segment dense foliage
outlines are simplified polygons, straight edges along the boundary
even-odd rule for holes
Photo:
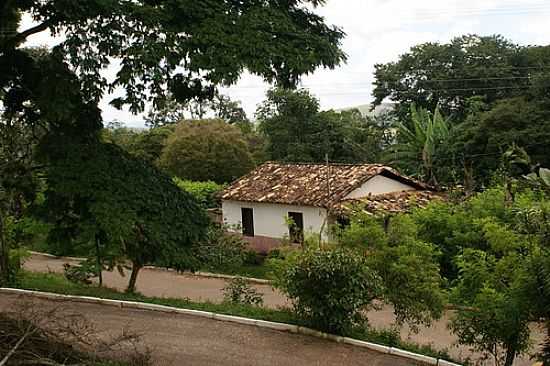
[[[479,351],[489,354],[506,365],[511,365],[517,355],[528,351],[530,334],[529,323],[535,321],[548,322],[548,286],[550,279],[549,255],[550,231],[550,202],[541,191],[521,190],[514,194],[512,202],[503,188],[495,188],[476,195],[463,203],[439,203],[430,205],[427,209],[414,212],[413,219],[418,223],[419,235],[425,240],[437,244],[442,252],[440,263],[442,275],[448,279],[451,290],[451,302],[460,306],[452,322],[452,328],[462,343],[470,345]]]
[[[214,272],[223,272],[233,270],[243,265],[247,257],[247,244],[240,235],[227,233],[225,228],[213,224],[208,227],[207,237],[202,240],[196,242],[193,246],[194,256],[197,260],[201,269]]]
[[[325,331],[340,334],[349,333],[354,325],[362,325],[365,319],[362,311],[372,305],[373,300],[379,296],[380,290],[380,279],[367,265],[365,258],[361,255],[343,248],[333,250],[311,249],[305,251],[296,257],[287,265],[279,276],[277,285],[293,302],[294,308],[297,314],[308,321],[311,325]]]
[[[437,260],[439,256],[438,248],[433,244],[422,240],[418,237],[416,224],[410,217],[401,215],[388,219],[378,219],[366,214],[358,214],[352,218],[350,225],[339,236],[340,245],[353,248],[364,254],[369,265],[378,275],[382,279],[383,289],[380,299],[393,306],[398,323],[405,322],[414,327],[420,324],[430,324],[431,320],[440,318],[445,300],[444,294],[441,289],[442,281]]]
[[[259,124],[259,131],[267,137],[267,152],[269,159],[296,162],[322,162],[327,158],[334,162],[375,162],[381,149],[381,142],[382,130],[371,120],[363,116],[356,110],[338,112],[330,111],[320,112],[319,101],[306,90],[292,90],[274,89],[267,92],[267,98],[258,109],[256,114]]]
[[[183,180],[176,177],[173,182],[181,189],[192,195],[199,204],[205,209],[216,208],[221,206],[220,200],[217,195],[223,190],[225,186],[216,183],[212,181],[204,181],[206,182]]]
[[[91,144],[72,144],[68,142],[61,146],[45,146],[53,157],[49,163],[47,172],[49,177],[46,195],[50,218],[64,235],[65,241],[75,237],[82,241],[94,241],[99,239],[105,247],[103,251],[113,251],[133,262],[133,272],[128,289],[133,290],[137,273],[145,264],[155,263],[181,269],[196,268],[196,261],[192,253],[191,244],[204,238],[208,220],[204,212],[190,195],[177,187],[172,180],[142,160],[136,159],[114,145],[101,143]]]
[[[199,181],[213,181],[220,184],[230,182],[243,175],[253,168],[253,160],[243,135],[238,128],[219,120],[198,120],[196,121],[183,121],[176,126],[174,132],[168,138],[158,162],[160,167],[171,175],[184,179]]]
[[[267,2],[239,3],[221,0],[206,2],[179,0],[154,1],[96,0],[81,2],[61,0],[33,0],[17,1],[7,0],[0,9],[0,70],[0,98],[3,120],[20,122],[19,131],[29,130],[33,137],[43,138],[35,132],[40,127],[51,143],[47,145],[61,147],[68,141],[85,146],[97,142],[102,124],[98,103],[106,92],[119,88],[123,90],[122,95],[110,102],[117,107],[129,106],[132,112],[142,111],[148,102],[161,109],[169,96],[182,103],[210,99],[216,94],[216,86],[234,84],[244,70],[285,87],[294,86],[301,75],[311,73],[320,66],[334,68],[346,59],[339,46],[344,34],[339,28],[328,25],[307,6],[321,5],[322,1]],[[28,37],[48,31],[55,36],[64,35],[53,49],[29,50],[22,47]],[[6,214],[0,211],[0,279],[3,283],[8,277],[8,247],[4,244],[2,221]],[[42,149],[42,155],[55,165],[64,161],[64,155]],[[155,195],[147,183],[140,186],[140,180],[134,180],[132,185],[148,195],[143,198],[147,203]],[[27,29],[20,29],[21,14],[29,14],[35,23]],[[107,66],[115,70],[114,78],[109,80],[101,73]],[[193,204],[189,197],[175,194],[182,200],[175,205]],[[129,161],[110,154],[112,166],[125,165],[115,160]],[[50,175],[62,169],[49,169],[47,179],[58,179]],[[142,174],[149,168],[135,166]],[[111,182],[120,183],[117,176],[112,176]],[[2,198],[1,206],[5,206],[8,199]],[[3,187],[6,175],[0,174]],[[119,229],[126,232],[134,229],[126,227]],[[116,183],[112,189],[122,189]],[[106,206],[114,201],[103,201]],[[152,207],[160,208],[157,201]],[[8,166],[15,161],[11,157]]]
[[[402,54],[398,61],[376,65],[374,94],[376,106],[387,98],[397,103],[398,114],[402,117],[407,116],[412,103],[433,111],[438,104],[441,108],[444,115],[450,115],[454,120],[461,121],[467,114],[467,108],[471,98],[482,96],[484,101],[490,105],[499,100],[525,95],[548,95],[548,78],[545,65],[550,59],[549,47],[522,47],[500,36],[488,36],[466,35],[452,39],[448,44],[426,43],[412,47],[409,52]]]
[[[448,44],[428,43],[415,46],[396,61],[376,66],[375,106],[388,99],[396,103],[394,114],[399,120],[395,144],[388,151],[418,152],[426,130],[418,127],[416,110],[428,111],[428,119],[443,115],[451,127],[445,133],[444,143],[436,151],[430,150],[413,160],[400,162],[400,167],[411,174],[417,172],[420,164],[436,173],[437,183],[448,186],[463,184],[470,192],[489,185],[495,172],[502,168],[502,154],[515,144],[526,151],[531,158],[533,166],[549,166],[548,134],[550,117],[548,113],[550,82],[546,66],[550,61],[550,46],[520,46],[499,36],[486,36],[468,35],[453,39]],[[423,173],[426,180],[434,179],[427,173]],[[431,165],[426,166],[426,160],[429,156]]]

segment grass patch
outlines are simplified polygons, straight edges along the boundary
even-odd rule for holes
[[[158,298],[144,296],[138,293],[134,294],[123,293],[109,288],[77,284],[67,281],[63,275],[50,273],[38,273],[23,271],[19,279],[18,287],[24,289],[70,295],[87,296],[118,300],[135,301],[169,306],[177,308],[205,311],[269,321],[305,326],[306,325],[289,310],[281,309],[271,309],[246,305],[239,305],[226,303],[194,302],[188,299]],[[396,331],[386,330],[380,330],[360,328],[353,331],[349,336],[358,339],[401,349],[425,355],[452,361],[447,352],[435,350],[429,345],[420,345],[403,341]]]
[[[137,293],[131,294],[104,287],[90,286],[80,284],[76,284],[69,281],[61,274],[47,273],[48,274],[23,271],[20,277],[18,287],[23,289],[50,292],[60,294],[83,296],[87,296],[110,299],[142,302],[170,306],[178,308],[213,312],[223,314],[239,316],[270,321],[301,325],[301,324],[289,310],[266,309],[268,308],[223,303],[219,304],[210,302],[196,302],[186,299],[163,298],[149,297]]]

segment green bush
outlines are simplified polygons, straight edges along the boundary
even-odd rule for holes
[[[67,263],[63,264],[64,270],[64,274],[66,279],[71,282],[79,284],[84,284],[88,285],[92,283],[91,278],[98,277],[100,269],[93,259],[91,260],[87,260],[77,265],[71,265]]]
[[[183,190],[191,194],[199,203],[202,207],[206,209],[220,207],[220,202],[216,195],[224,189],[226,185],[219,184],[212,181],[203,181],[205,182],[197,181],[183,180],[177,177],[176,176],[173,180],[178,187]]]
[[[203,269],[211,271],[227,271],[242,266],[247,256],[247,244],[240,235],[233,234],[225,232],[224,228],[216,225],[211,225],[206,240],[196,244],[194,250],[196,258],[200,263]]]
[[[363,315],[363,310],[369,307],[374,299],[380,295],[381,287],[379,278],[366,264],[365,257],[345,248],[338,248],[330,250],[310,249],[306,250],[293,259],[289,260],[276,280],[276,286],[286,294],[293,302],[295,312],[312,326],[323,331],[340,334],[346,334],[350,332],[354,325],[363,324],[366,320]]]
[[[266,256],[257,252],[253,250],[246,250],[245,254],[244,263],[242,264],[249,266],[259,266],[263,265],[265,260]]]
[[[224,302],[232,304],[245,305],[250,305],[259,306],[263,305],[263,295],[250,285],[243,277],[237,277],[231,280],[227,286],[223,288],[224,298]]]

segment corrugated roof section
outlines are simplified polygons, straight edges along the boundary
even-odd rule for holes
[[[330,207],[340,202],[351,192],[376,175],[384,175],[410,185],[418,189],[428,189],[425,185],[414,180],[403,176],[390,167],[378,164],[359,164],[355,165],[347,164],[288,164],[267,162],[232,184],[220,194],[223,200],[231,200],[251,202],[262,202],[323,207]]]

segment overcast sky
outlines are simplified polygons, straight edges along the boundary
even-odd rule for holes
[[[474,33],[482,35],[501,34],[517,43],[544,45],[550,44],[550,2],[545,0],[346,0],[328,0],[326,5],[315,10],[326,18],[327,23],[341,26],[347,34],[342,47],[348,55],[348,63],[335,70],[319,70],[314,74],[303,78],[302,84],[320,99],[323,109],[338,108],[367,104],[372,100],[371,96],[374,65],[395,60],[412,46],[425,42],[448,42],[451,38],[465,34]],[[238,84],[222,92],[241,102],[249,117],[253,116],[257,104],[261,102],[268,87],[260,78],[244,74]],[[104,121],[120,120],[130,126],[143,127],[143,117],[114,109],[108,105],[111,95],[101,103]],[[44,33],[29,39],[29,45],[53,44],[54,40]],[[30,19],[25,19],[23,26],[29,25]]]

